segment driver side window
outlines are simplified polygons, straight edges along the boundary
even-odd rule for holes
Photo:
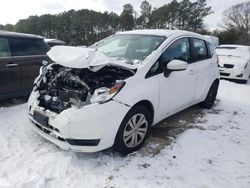
[[[170,61],[175,59],[177,60],[181,60],[186,62],[190,62],[190,50],[189,39],[187,38],[183,38],[176,41],[167,48],[160,58],[160,61],[166,63],[170,62]]]
[[[191,58],[189,38],[182,38],[172,43],[163,53],[158,60],[150,69],[146,76],[146,78],[156,75],[163,72],[163,70],[166,65],[166,64],[175,59],[184,61],[188,63],[190,63],[190,58]]]

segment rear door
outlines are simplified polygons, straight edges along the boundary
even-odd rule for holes
[[[15,63],[15,62],[11,54],[9,47],[8,39],[3,37],[0,37],[0,93],[1,97],[5,97],[3,98],[10,96],[17,95],[18,92],[20,92],[21,70],[21,69],[19,65]]]
[[[196,65],[197,75],[197,82],[196,86],[194,99],[195,101],[199,101],[205,97],[206,96],[214,77],[214,66],[216,66],[217,68],[216,59],[215,62],[212,58],[214,54],[210,54],[212,49],[208,49],[209,47],[204,40],[199,39],[195,38],[191,38],[192,56],[192,62]]]
[[[21,91],[28,93],[32,90],[33,84],[34,79],[38,76],[40,67],[42,66],[42,61],[45,60],[49,61],[49,59],[46,54],[49,48],[48,47],[43,40],[44,39],[20,38],[11,38],[10,40],[9,38],[10,47],[13,57],[14,62],[20,66],[21,68],[21,75],[22,79],[20,87]]]

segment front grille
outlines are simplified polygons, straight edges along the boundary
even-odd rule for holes
[[[60,133],[60,131],[56,128],[50,125],[47,125],[47,127],[55,131]]]
[[[46,129],[38,124],[32,121],[35,126],[40,130],[45,133],[51,136],[50,134],[53,132],[51,131],[47,129]],[[64,141],[65,143],[65,139],[59,136],[56,137],[56,138],[61,141]]]
[[[57,137],[52,137],[54,138],[64,142],[67,141],[70,145],[81,146],[97,146],[99,144],[100,140],[100,139],[85,140],[71,139],[66,139],[66,140],[63,138],[59,136],[55,136]],[[38,124],[34,122],[33,123],[38,129],[47,134],[51,136],[52,131],[51,131],[47,129],[46,129]]]
[[[231,74],[229,73],[222,73],[221,71],[220,75],[223,76],[229,76]]]
[[[228,64],[224,64],[224,68],[233,68],[234,66],[235,65]]]
[[[60,133],[59,129],[56,128],[52,126],[47,123],[47,125],[42,127],[48,128],[59,133]],[[32,118],[34,119],[34,114]],[[35,112],[34,113],[35,115]],[[32,116],[32,115],[31,114],[31,116]],[[35,123],[35,122],[34,121],[34,123]],[[39,123],[39,122],[38,121],[38,123]],[[39,124],[39,126],[40,126],[40,125]]]

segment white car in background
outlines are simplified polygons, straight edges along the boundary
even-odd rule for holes
[[[221,78],[229,79],[237,81],[243,83],[247,83],[247,81],[250,75],[250,48],[249,46],[237,45],[221,45],[215,49],[219,59],[219,64],[220,68],[219,69]]]
[[[214,47],[207,38],[195,33],[175,30],[138,30],[118,33],[99,42],[89,48],[69,47],[58,46],[51,49],[47,54],[55,63],[42,68],[39,76],[35,81],[33,91],[29,99],[29,117],[33,123],[33,129],[42,136],[63,149],[79,152],[95,152],[112,147],[120,153],[125,154],[138,150],[143,144],[149,135],[150,127],[156,124],[165,118],[195,104],[200,103],[203,107],[211,108],[215,100],[219,83],[219,72]]]

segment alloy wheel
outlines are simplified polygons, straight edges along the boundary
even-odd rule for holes
[[[124,130],[123,137],[124,144],[128,147],[131,148],[138,146],[143,140],[147,133],[148,127],[148,122],[144,114],[138,113],[131,117],[127,123]]]

